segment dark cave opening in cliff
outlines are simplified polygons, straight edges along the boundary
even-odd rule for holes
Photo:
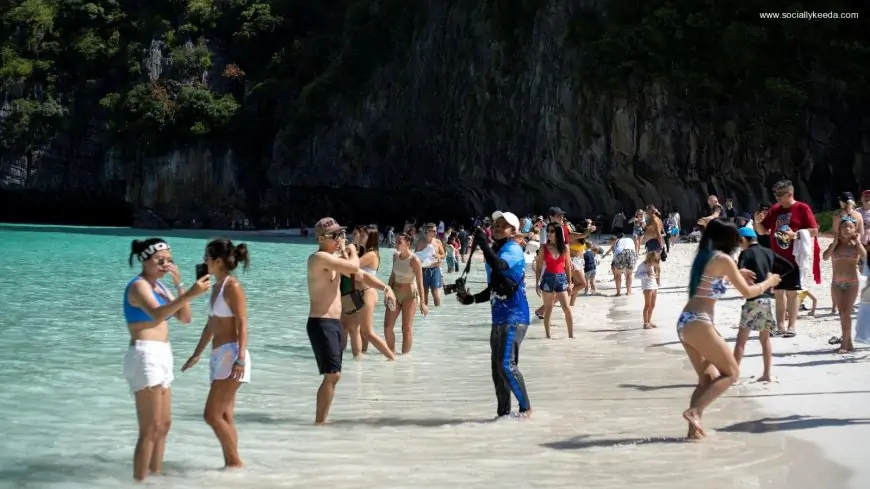
[[[25,190],[0,190],[0,222],[42,224],[100,226],[131,226],[133,222],[133,208],[124,199],[114,195],[108,195],[98,192],[77,192],[73,194],[50,190],[40,190],[29,189]]]

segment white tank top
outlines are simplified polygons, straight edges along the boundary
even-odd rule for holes
[[[213,303],[209,300],[208,307],[208,315],[211,316],[228,318],[229,317],[234,317],[234,315],[224,298],[224,290],[229,277],[226,277],[222,284],[217,296]]]

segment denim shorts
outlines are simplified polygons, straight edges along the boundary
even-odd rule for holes
[[[559,273],[545,272],[542,277],[540,287],[543,292],[548,292],[552,293],[565,292],[568,290],[568,281],[566,273]]]

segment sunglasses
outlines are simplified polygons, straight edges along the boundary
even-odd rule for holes
[[[331,239],[342,239],[346,238],[346,232],[341,232],[337,233],[328,233],[323,235],[324,238]]]

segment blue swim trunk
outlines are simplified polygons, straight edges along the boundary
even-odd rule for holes
[[[542,291],[551,293],[566,292],[568,289],[568,284],[567,275],[564,273],[559,273],[545,272],[542,277],[540,287]]]
[[[659,251],[662,249],[661,245],[657,240],[653,239],[646,241],[645,245],[647,252]]]
[[[422,272],[423,278],[423,285],[424,289],[439,289],[443,287],[442,278],[442,272],[440,266],[435,267],[423,268]]]

